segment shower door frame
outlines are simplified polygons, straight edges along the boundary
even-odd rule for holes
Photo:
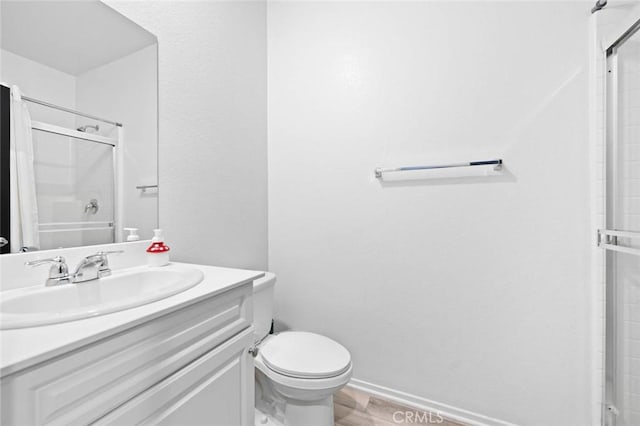
[[[619,186],[619,176],[614,171],[619,169],[618,164],[619,135],[618,72],[618,49],[628,40],[640,32],[640,17],[632,23],[627,25],[621,34],[606,44],[605,113],[605,171],[604,175],[606,180],[605,193],[605,223],[606,229],[616,229],[615,223],[617,204],[611,189]],[[619,254],[613,250],[605,250],[605,292],[606,296],[605,317],[605,354],[604,365],[605,369],[604,386],[604,402],[602,424],[609,426],[617,426],[618,422],[619,399],[623,391],[619,379],[620,367],[618,363],[618,324],[625,311],[618,306],[617,263]],[[599,234],[599,244],[601,238]]]

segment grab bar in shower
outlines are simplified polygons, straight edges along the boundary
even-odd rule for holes
[[[598,230],[597,237],[597,242],[598,246],[604,249],[640,256],[640,248],[628,247],[620,245],[618,240],[619,238],[628,239],[640,239],[640,232],[613,230]]]
[[[479,161],[471,162],[455,163],[439,165],[412,166],[408,166],[395,168],[375,168],[375,178],[382,178],[383,173],[396,172],[427,170],[437,169],[454,168],[462,167],[483,166],[494,165],[494,170],[498,170],[502,169],[503,159],[496,159],[494,160]]]

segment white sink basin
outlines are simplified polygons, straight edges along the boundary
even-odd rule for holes
[[[182,292],[198,284],[203,278],[203,273],[198,269],[175,264],[158,268],[140,267],[114,272],[111,276],[92,281],[75,284],[66,284],[53,287],[37,286],[12,290],[0,293],[0,329],[22,328],[78,320],[128,309],[154,302]]]

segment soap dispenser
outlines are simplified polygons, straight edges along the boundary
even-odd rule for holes
[[[138,232],[138,228],[122,228],[125,229],[123,230],[128,232],[126,239],[127,242],[138,241],[140,240],[140,237],[137,232]]]
[[[152,241],[151,245],[147,248],[146,253],[147,251],[148,266],[155,267],[166,266],[169,262],[169,252],[170,248],[164,244],[162,230],[160,229],[154,229],[154,236],[151,241]]]

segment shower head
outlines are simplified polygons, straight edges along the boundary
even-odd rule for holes
[[[84,126],[78,127],[77,130],[81,132],[87,132],[88,129],[93,129],[93,131],[97,133],[99,130],[99,125],[86,125]]]
[[[592,14],[604,8],[607,4],[607,0],[597,0],[595,5],[591,10],[591,12]]]

